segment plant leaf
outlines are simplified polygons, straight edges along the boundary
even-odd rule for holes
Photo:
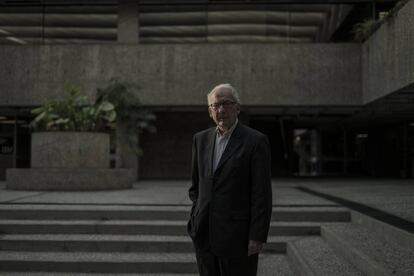
[[[100,105],[100,106],[102,110],[107,112],[110,111],[114,110],[115,108],[113,104],[107,101],[103,101]]]

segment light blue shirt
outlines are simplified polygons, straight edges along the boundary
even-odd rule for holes
[[[216,133],[214,149],[213,156],[213,172],[216,170],[220,160],[222,156],[229,141],[234,130],[237,125],[238,121],[237,117],[236,120],[232,127],[226,132],[222,135],[217,127],[216,129]]]

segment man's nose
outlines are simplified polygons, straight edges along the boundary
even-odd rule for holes
[[[217,109],[217,112],[222,113],[226,110],[225,109],[223,105],[221,104],[220,104]]]

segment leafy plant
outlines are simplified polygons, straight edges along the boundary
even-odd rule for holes
[[[360,42],[362,42],[371,34],[375,27],[376,23],[376,21],[372,19],[368,19],[360,23],[355,24],[352,29],[352,32],[354,36],[354,40]]]
[[[108,101],[113,103],[118,116],[118,120],[122,125],[128,140],[129,145],[135,150],[137,154],[142,154],[142,151],[138,144],[138,136],[145,131],[152,133],[156,132],[156,128],[154,124],[156,117],[154,113],[144,107],[138,97],[136,91],[133,91],[135,87],[129,84],[120,81],[116,79],[113,79],[108,86],[97,91],[97,100],[102,101]]]
[[[63,99],[57,100],[52,100],[39,107],[32,110],[31,113],[36,116],[30,125],[36,131],[106,131],[115,127],[115,121],[117,116],[114,105],[111,102],[103,100],[98,100],[92,105],[88,103],[87,97],[80,94],[80,89],[67,84],[64,85],[65,91]]]
[[[354,34],[354,41],[362,42],[378,29],[380,28],[380,26],[386,22],[392,22],[392,21],[398,13],[410,0],[401,0],[397,1],[393,8],[387,11],[383,11],[379,12],[378,16],[378,20],[368,19],[362,22],[355,24],[352,29],[352,33]]]

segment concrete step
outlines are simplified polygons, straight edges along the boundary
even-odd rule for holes
[[[185,274],[181,273],[179,274],[173,273],[175,274],[166,273],[158,274],[160,273],[153,274],[155,273],[133,273],[135,274],[127,273],[75,273],[53,272],[29,272],[31,273],[23,272],[1,272],[0,270],[0,276],[132,276],[130,275],[139,276],[199,276],[199,274],[189,274],[185,273]],[[270,274],[268,276],[272,275],[274,274]]]
[[[147,253],[161,252],[169,253],[174,252],[180,253],[193,252],[191,240],[188,236],[171,236],[149,235],[76,235],[70,234],[64,235],[60,234],[52,235],[48,234],[20,235],[6,235],[0,236],[0,249],[9,251],[48,252],[48,251],[59,252],[149,252]],[[286,243],[291,240],[297,239],[297,236],[272,236],[268,238],[268,242],[265,246],[264,251],[274,253],[286,253]]]
[[[0,246],[1,250],[15,251],[62,252],[148,252],[146,253],[163,252],[167,253],[176,252],[193,252],[192,244],[190,238],[186,236],[171,236],[149,235],[82,235],[59,234],[55,235],[41,234],[36,234],[32,235],[4,235],[0,236]]]
[[[172,235],[186,235],[186,229],[187,221],[155,220],[142,221],[122,220],[24,220],[20,219],[18,220],[0,220],[0,233],[7,234],[109,234],[114,233],[118,234],[141,235],[147,234]],[[320,224],[311,222],[271,222],[270,235],[318,235],[320,232]]]
[[[30,271],[26,268],[22,269],[17,269],[14,271],[5,271],[0,265],[0,275],[15,276],[75,276],[73,275],[80,276],[128,276],[132,274],[129,273],[135,273],[132,275],[142,276],[195,276],[199,273],[184,273],[180,272],[176,273],[171,272],[161,273],[157,272],[149,273],[142,272],[130,271],[119,272],[102,272],[96,270],[104,270],[102,269],[96,269],[93,271],[84,272],[79,269],[85,266],[82,263],[78,269],[74,269],[66,272],[61,272],[65,267],[60,267],[57,269],[44,270],[40,272]],[[261,276],[292,276],[294,275],[284,254],[268,254],[264,253],[259,256],[258,275]],[[67,262],[63,264],[59,257],[55,266],[62,264],[68,267]],[[93,267],[97,267],[97,263],[93,263]],[[158,263],[154,263],[154,267],[158,265]],[[117,259],[111,262],[116,263]],[[71,268],[75,267],[72,264]],[[24,269],[27,272],[23,272]],[[0,264],[2,264],[1,259]]]
[[[140,276],[197,275],[197,270],[191,241],[187,235],[186,228],[190,206],[136,206],[102,205],[0,204],[0,271],[0,275],[46,275],[96,275],[119,275],[132,273]],[[350,215],[348,209],[336,207],[274,207],[269,237],[259,261],[259,276],[293,275],[285,254],[288,243],[312,235],[319,235],[321,222],[349,221]]]
[[[340,276],[365,275],[358,270],[344,259],[343,257],[337,255],[334,251],[324,240],[319,237],[306,237],[308,238],[299,239],[289,242],[287,246],[287,256],[292,266],[297,275],[322,276]]]
[[[407,231],[398,227],[378,220],[361,213],[352,210],[351,214],[352,218],[352,222],[355,222],[376,235],[381,239],[386,241],[408,249],[414,249],[414,234]]]
[[[287,235],[291,236],[296,235],[300,236],[307,235],[319,235],[320,233],[320,223],[312,222],[271,222],[269,231],[269,235]]]
[[[257,275],[260,276],[292,276],[294,275],[291,269],[286,256],[285,254],[260,254],[259,257],[259,261]]]
[[[153,220],[146,221],[118,220],[0,220],[0,233],[19,234],[110,234],[114,233],[127,235],[128,234],[151,234],[156,233],[160,235],[186,235],[186,221],[175,221]]]
[[[132,220],[187,220],[189,217],[190,206],[130,206],[108,205],[71,205],[13,204],[0,204],[0,218],[7,219],[21,219],[68,220]],[[350,221],[350,213],[348,209],[340,207],[273,207],[272,221],[296,221],[319,222],[342,221]]]
[[[351,217],[349,209],[341,207],[319,207],[308,206],[304,207],[274,207],[272,213],[272,221],[282,221],[313,222],[349,222],[351,219]]]
[[[374,233],[370,231],[358,224],[354,223],[336,223],[338,224],[324,225],[321,229],[321,234],[323,238],[343,256],[367,275],[414,275],[414,248],[407,248],[401,247],[393,243],[390,243],[382,239]]]
[[[188,273],[192,274],[197,272],[195,254],[173,253],[95,253],[75,252],[77,253],[45,252],[24,252],[0,251],[0,271],[23,272],[61,272],[84,273]]]
[[[9,272],[0,272],[0,276],[132,276],[130,275],[139,276],[199,276],[199,274],[189,274],[185,273],[185,274],[181,273],[177,274],[177,273],[172,274],[168,273],[161,273],[163,274],[158,273],[154,274],[155,273],[132,273],[134,274],[128,273],[75,273],[53,272],[29,272],[31,273],[23,272],[11,272],[7,271]],[[266,276],[270,276],[275,274],[268,274],[270,275],[264,275]]]
[[[11,205],[0,205],[0,217],[4,219],[18,219],[47,220],[127,220],[186,220],[189,216],[190,206],[131,206],[109,205],[47,205],[13,204]]]

